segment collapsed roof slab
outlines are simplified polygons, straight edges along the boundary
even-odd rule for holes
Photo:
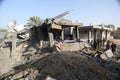
[[[59,21],[59,25],[61,25],[63,27],[70,27],[79,26],[83,26],[83,23],[75,21],[67,20],[68,19],[63,19]]]
[[[113,29],[108,27],[106,27],[102,25],[91,25],[89,26],[83,26],[78,28],[81,29],[95,29],[102,30],[113,31]]]

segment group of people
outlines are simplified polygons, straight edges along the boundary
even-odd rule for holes
[[[92,42],[92,45],[95,51],[97,48],[106,47],[106,50],[111,49],[113,53],[116,51],[116,44],[115,43],[108,40],[107,42],[103,37],[103,40],[100,40],[99,38],[97,39]],[[106,43],[106,44],[105,45],[105,43]]]
[[[103,46],[105,46],[106,39],[105,41],[104,37],[103,40],[100,40],[99,38],[97,39],[93,41],[92,40],[92,45],[95,50],[98,48],[101,48]]]
[[[111,49],[113,53],[116,51],[116,44],[115,43],[108,40],[106,46],[106,50],[107,50]]]

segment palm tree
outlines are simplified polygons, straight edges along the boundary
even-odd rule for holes
[[[27,22],[35,27],[37,27],[41,26],[41,25],[43,21],[39,16],[32,16],[34,17],[30,17],[28,21],[30,22]]]

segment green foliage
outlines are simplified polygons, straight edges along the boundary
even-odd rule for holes
[[[29,21],[29,24],[31,24],[36,27],[39,27],[42,23],[43,20],[38,16],[32,16],[34,17],[30,17],[28,21]]]

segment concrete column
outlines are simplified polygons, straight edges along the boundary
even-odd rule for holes
[[[108,31],[106,29],[105,34],[105,39],[108,40]]]
[[[101,30],[100,33],[100,39],[103,40],[103,30]]]
[[[88,39],[90,43],[91,41],[91,30],[88,30]]]
[[[54,43],[54,36],[52,32],[50,32],[51,28],[50,29],[51,26],[52,25],[48,26],[47,25],[47,29],[49,40],[49,46],[52,47],[53,47]]]
[[[78,26],[75,26],[75,30],[76,40],[79,40],[80,39],[79,35],[79,31]]]
[[[94,29],[94,40],[98,39],[97,38],[97,31],[98,30]]]
[[[109,31],[107,31],[107,40],[109,40],[111,36],[111,32]]]
[[[49,41],[50,47],[53,47],[54,43],[54,38],[53,33],[49,32],[48,33],[49,37]]]
[[[70,33],[72,36],[73,32],[73,27],[70,27]]]
[[[64,28],[62,28],[61,33],[61,39],[64,40]]]
[[[43,33],[40,27],[39,32],[39,47],[42,48],[43,47],[43,43],[42,45],[43,41]]]

